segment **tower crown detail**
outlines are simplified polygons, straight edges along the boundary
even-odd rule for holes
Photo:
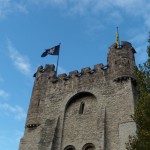
[[[112,74],[112,79],[116,81],[126,77],[130,77],[134,79],[134,71],[136,64],[135,66],[135,62],[134,53],[136,53],[135,49],[132,47],[131,43],[124,41],[122,41],[121,45],[118,49],[116,43],[112,45],[109,49],[110,49],[108,54],[108,58],[107,60],[109,67],[109,73]]]

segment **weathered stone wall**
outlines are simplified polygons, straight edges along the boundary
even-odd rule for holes
[[[126,42],[122,42],[121,48],[116,48],[116,44],[113,44],[110,48],[110,50],[108,54],[108,61],[109,69],[109,73],[113,74],[112,77],[113,80],[117,79],[121,77],[133,77],[135,66],[135,60],[134,55],[135,51],[131,44],[132,43]]]
[[[136,89],[134,83],[134,78],[132,70],[135,67],[134,54],[131,44],[124,42],[122,49],[117,49],[114,44],[110,49],[108,57],[108,67],[104,66],[101,64],[95,65],[93,69],[88,67],[81,70],[81,72],[75,71],[70,72],[69,75],[63,74],[56,77],[53,65],[47,65],[44,70],[41,66],[37,72],[27,118],[25,133],[20,143],[20,150],[64,150],[65,147],[73,145],[78,150],[80,150],[87,145],[90,144],[95,147],[96,150],[125,150],[125,145],[126,139],[121,137],[128,132],[126,127],[130,124],[131,128],[136,128],[132,124],[131,114],[133,114],[136,95]],[[123,62],[124,54],[129,63],[126,60],[124,65],[116,63],[116,59]],[[82,103],[84,103],[84,110],[79,112]]]
[[[79,95],[79,97],[72,99],[68,106],[67,107],[65,112],[64,123],[62,139],[63,141],[62,146],[63,150],[66,146],[71,145],[72,145],[77,149],[82,149],[82,148],[85,144],[93,142],[92,143],[97,147],[99,146],[100,132],[100,114],[98,117],[99,111],[97,105],[97,101],[95,97],[87,94],[88,95],[83,96]],[[80,145],[79,143],[80,140]]]

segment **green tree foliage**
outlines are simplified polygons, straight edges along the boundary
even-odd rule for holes
[[[148,55],[148,59],[147,60],[143,65],[139,65],[139,68],[134,72],[136,72],[137,84],[139,94],[138,96],[138,100],[134,116],[133,115],[133,119],[136,123],[137,127],[137,135],[133,137],[134,136],[130,136],[129,138],[129,142],[126,144],[127,150],[150,150],[150,37],[149,35],[147,51]]]

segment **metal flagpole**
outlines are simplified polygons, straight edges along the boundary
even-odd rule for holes
[[[58,69],[59,57],[59,53],[58,55],[57,61],[56,72],[56,77],[57,75]],[[59,50],[60,52],[60,48],[59,46]],[[61,42],[59,45],[60,47]]]
[[[56,76],[57,76],[58,66],[59,58],[59,54],[57,60],[56,72]]]

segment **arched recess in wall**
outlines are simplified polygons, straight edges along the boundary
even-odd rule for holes
[[[64,150],[75,150],[75,147],[73,145],[69,145],[65,147]]]
[[[82,149],[83,150],[95,150],[95,148],[94,144],[90,143],[88,143],[84,145]]]
[[[65,112],[71,103],[76,101],[77,99],[82,98],[89,96],[91,96],[95,98],[96,99],[95,95],[89,92],[81,92],[74,95],[74,96],[69,99],[66,105]]]
[[[63,148],[64,148],[68,145],[74,145],[76,148],[77,149],[81,149],[81,147],[77,147],[75,146],[79,145],[79,142],[82,141],[85,143],[87,143],[87,141],[93,141],[97,142],[98,138],[98,118],[98,105],[96,97],[91,93],[87,92],[80,92],[72,97],[68,102],[65,109],[64,119],[62,143]]]

